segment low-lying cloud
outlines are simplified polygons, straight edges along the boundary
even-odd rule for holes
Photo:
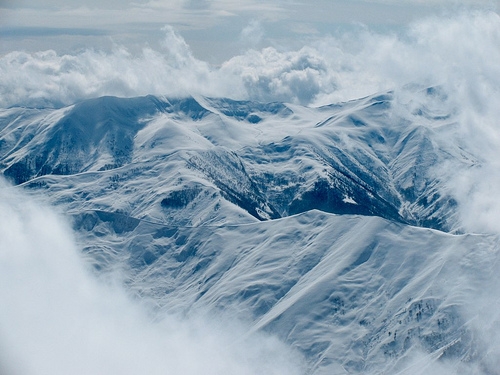
[[[274,338],[259,334],[243,339],[247,330],[243,324],[215,318],[179,318],[171,316],[152,317],[145,307],[133,302],[120,287],[97,280],[89,270],[75,244],[71,230],[53,210],[38,203],[2,182],[0,189],[0,298],[2,305],[0,312],[0,371],[3,375],[118,374],[299,374],[301,369],[296,353]]]
[[[140,54],[133,54],[117,45],[112,52],[88,50],[73,54],[60,55],[53,51],[30,53],[18,51],[0,57],[0,107],[20,105],[35,106],[50,103],[58,106],[97,96],[112,95],[129,97],[150,94],[174,96],[196,94],[211,96],[270,101],[276,100],[312,105],[352,99],[379,91],[397,88],[412,82],[423,84],[449,84],[454,89],[476,95],[472,100],[480,106],[482,85],[492,79],[497,83],[500,18],[495,12],[464,13],[451,17],[432,18],[413,24],[405,33],[398,35],[377,34],[363,29],[335,38],[322,38],[298,50],[288,51],[273,47],[248,51],[215,66],[195,58],[183,38],[170,25],[164,28],[163,49],[158,51],[146,46]],[[242,36],[260,38],[261,31],[256,23],[244,28]]]

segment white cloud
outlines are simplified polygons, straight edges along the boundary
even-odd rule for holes
[[[255,19],[250,21],[250,23],[245,27],[243,29],[240,37],[242,41],[254,46],[261,42],[264,35],[264,31],[261,22]]]
[[[436,20],[432,20],[416,25],[413,30],[415,40],[426,60],[422,68],[433,72],[444,86],[447,93],[459,112],[459,121],[460,125],[457,137],[465,148],[479,158],[480,165],[458,174],[451,171],[450,191],[459,201],[460,214],[465,230],[479,232],[491,232],[500,233],[500,200],[495,192],[500,191],[500,164],[498,160],[498,150],[500,150],[500,109],[497,104],[500,100],[500,66],[495,62],[500,60],[500,17],[494,13],[482,14],[477,13],[472,17],[463,15],[454,20],[450,20],[436,28]]]
[[[494,5],[496,1],[486,0],[426,0],[363,0],[363,2],[371,3],[388,4],[411,4],[432,6],[439,5],[475,5],[479,6],[490,5]]]
[[[195,58],[183,38],[170,27],[165,28],[164,49],[159,51],[146,47],[137,55],[117,45],[112,52],[86,50],[77,54],[58,54],[53,51],[32,53],[12,52],[0,57],[1,105],[35,104],[37,100],[69,104],[78,100],[101,95],[129,96],[150,94],[185,95],[189,93],[216,96],[231,96],[237,99],[278,100],[314,104],[350,99],[382,90],[395,88],[410,82],[426,84],[447,84],[451,87],[461,85],[461,90],[469,95],[471,102],[481,102],[482,84],[488,84],[489,76],[495,81],[499,16],[494,13],[480,13],[446,18],[436,18],[414,24],[405,36],[375,34],[365,29],[337,38],[323,38],[306,47],[293,51],[282,51],[274,47],[252,50],[228,60],[218,68]],[[261,28],[258,22],[254,22],[243,29],[242,34],[257,42],[261,37]],[[479,73],[479,81],[473,77]]]
[[[161,22],[174,24],[180,27],[195,29],[210,27],[217,25],[221,18],[229,16],[255,14],[261,14],[263,18],[272,19],[282,19],[287,12],[285,8],[278,2],[263,2],[252,0],[235,1],[231,0],[216,1],[204,0],[152,0],[148,1],[88,0],[70,3],[57,0],[42,3],[38,1],[27,0],[4,5],[0,4],[5,21],[3,26],[46,27],[105,27],[126,29],[130,23],[138,23],[145,24]]]
[[[121,288],[98,280],[91,274],[75,245],[70,229],[56,213],[1,182],[0,191],[0,297],[2,304],[0,311],[0,369],[3,374],[37,375],[80,374],[272,374],[299,374],[300,366],[296,354],[272,337],[258,334],[244,340],[246,329],[242,324],[213,317],[182,319],[170,316],[152,318],[145,308],[129,298]]]

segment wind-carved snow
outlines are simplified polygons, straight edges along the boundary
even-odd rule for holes
[[[123,270],[123,281],[132,293],[156,306],[155,314],[171,313],[190,314],[198,309],[223,310],[249,322],[255,331],[264,330],[274,334],[306,355],[309,373],[424,373],[447,363],[467,369],[479,367],[483,373],[494,373],[496,352],[480,351],[490,343],[482,334],[493,326],[494,319],[477,326],[482,314],[470,304],[482,306],[486,297],[478,291],[496,283],[499,238],[485,235],[456,235],[464,228],[457,214],[457,203],[446,186],[450,177],[442,168],[462,170],[479,165],[479,159],[455,139],[456,112],[443,113],[439,88],[408,88],[406,94],[420,100],[404,101],[401,93],[386,92],[353,101],[315,108],[279,103],[262,103],[215,98],[161,98],[152,96],[128,99],[103,97],[58,110],[13,108],[0,111],[0,169],[7,178],[64,210],[72,219],[82,248],[100,275]],[[423,357],[425,366],[413,366]]]
[[[341,216],[311,211],[300,215],[273,221],[241,225],[185,227],[167,226],[141,221],[128,225],[125,221],[98,213],[85,213],[75,217],[81,242],[99,269],[114,268],[118,263],[124,270],[128,287],[143,298],[154,300],[160,316],[165,312],[186,314],[208,306],[242,317],[253,324],[253,331],[263,330],[273,333],[306,355],[311,373],[326,373],[342,369],[346,373],[397,373],[412,365],[413,356],[426,352],[429,356],[425,364],[406,373],[427,373],[439,358],[477,363],[493,372],[494,356],[477,352],[478,347],[485,345],[471,318],[481,319],[466,302],[474,300],[484,302],[492,298],[488,291],[480,292],[482,287],[494,282],[488,279],[498,271],[494,260],[499,256],[498,238],[493,236],[450,235],[437,231],[393,223],[377,217]],[[106,238],[120,232],[120,241],[110,244]]]
[[[344,196],[345,197],[341,200],[345,203],[356,204],[358,203],[352,198],[348,196]]]

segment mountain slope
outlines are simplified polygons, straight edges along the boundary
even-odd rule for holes
[[[144,300],[152,300],[160,315],[165,311],[186,314],[204,309],[219,310],[242,317],[252,323],[254,331],[263,329],[276,335],[305,354],[311,373],[394,373],[412,365],[412,356],[420,352],[429,353],[425,365],[405,373],[421,374],[439,358],[480,364],[490,373],[494,373],[493,356],[478,352],[485,339],[470,320],[474,316],[469,302],[475,300],[489,301],[488,285],[494,284],[498,270],[495,261],[500,253],[499,240],[496,236],[456,235],[394,223],[375,217],[330,215],[315,210],[275,221],[238,225],[187,227],[167,226],[100,212],[89,212],[75,216],[75,221],[85,253],[94,258],[94,264],[102,273],[121,267],[127,286]]]

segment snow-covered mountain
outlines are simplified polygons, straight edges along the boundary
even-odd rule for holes
[[[308,374],[427,373],[436,365],[447,364],[455,371],[496,374],[498,364],[484,331],[496,332],[495,327],[476,324],[487,295],[480,292],[496,281],[499,238],[494,235],[465,234],[457,212],[457,203],[448,188],[450,174],[443,172],[465,170],[479,166],[482,161],[456,137],[457,113],[446,102],[446,96],[439,87],[422,88],[408,87],[405,95],[386,92],[353,101],[315,108],[281,103],[263,103],[204,97],[170,98],[150,96],[134,98],[100,97],[62,108],[12,108],[0,110],[0,170],[7,179],[58,207],[71,218],[82,249],[100,275],[122,270],[124,283],[132,294],[155,304],[155,313],[189,314],[197,309],[222,310],[249,322],[251,330],[271,332],[301,352],[306,358]]]
[[[441,194],[439,174],[431,168],[449,161],[462,169],[475,164],[474,158],[448,138],[449,128],[454,126],[453,116],[429,113],[427,108],[412,108],[413,113],[399,113],[403,108],[393,109],[393,94],[386,93],[354,101],[315,109],[277,103],[266,104],[206,98],[167,99],[150,96],[130,99],[106,97],[85,101],[70,107],[56,110],[14,108],[2,111],[1,148],[2,171],[13,183],[46,189],[55,201],[70,201],[71,210],[100,209],[167,224],[192,225],[249,222],[279,218],[315,209],[331,213],[373,215],[408,224],[446,230],[458,229],[453,217],[453,198]],[[435,95],[435,89],[427,89],[426,96]],[[75,189],[67,189],[68,180],[73,182]]]

